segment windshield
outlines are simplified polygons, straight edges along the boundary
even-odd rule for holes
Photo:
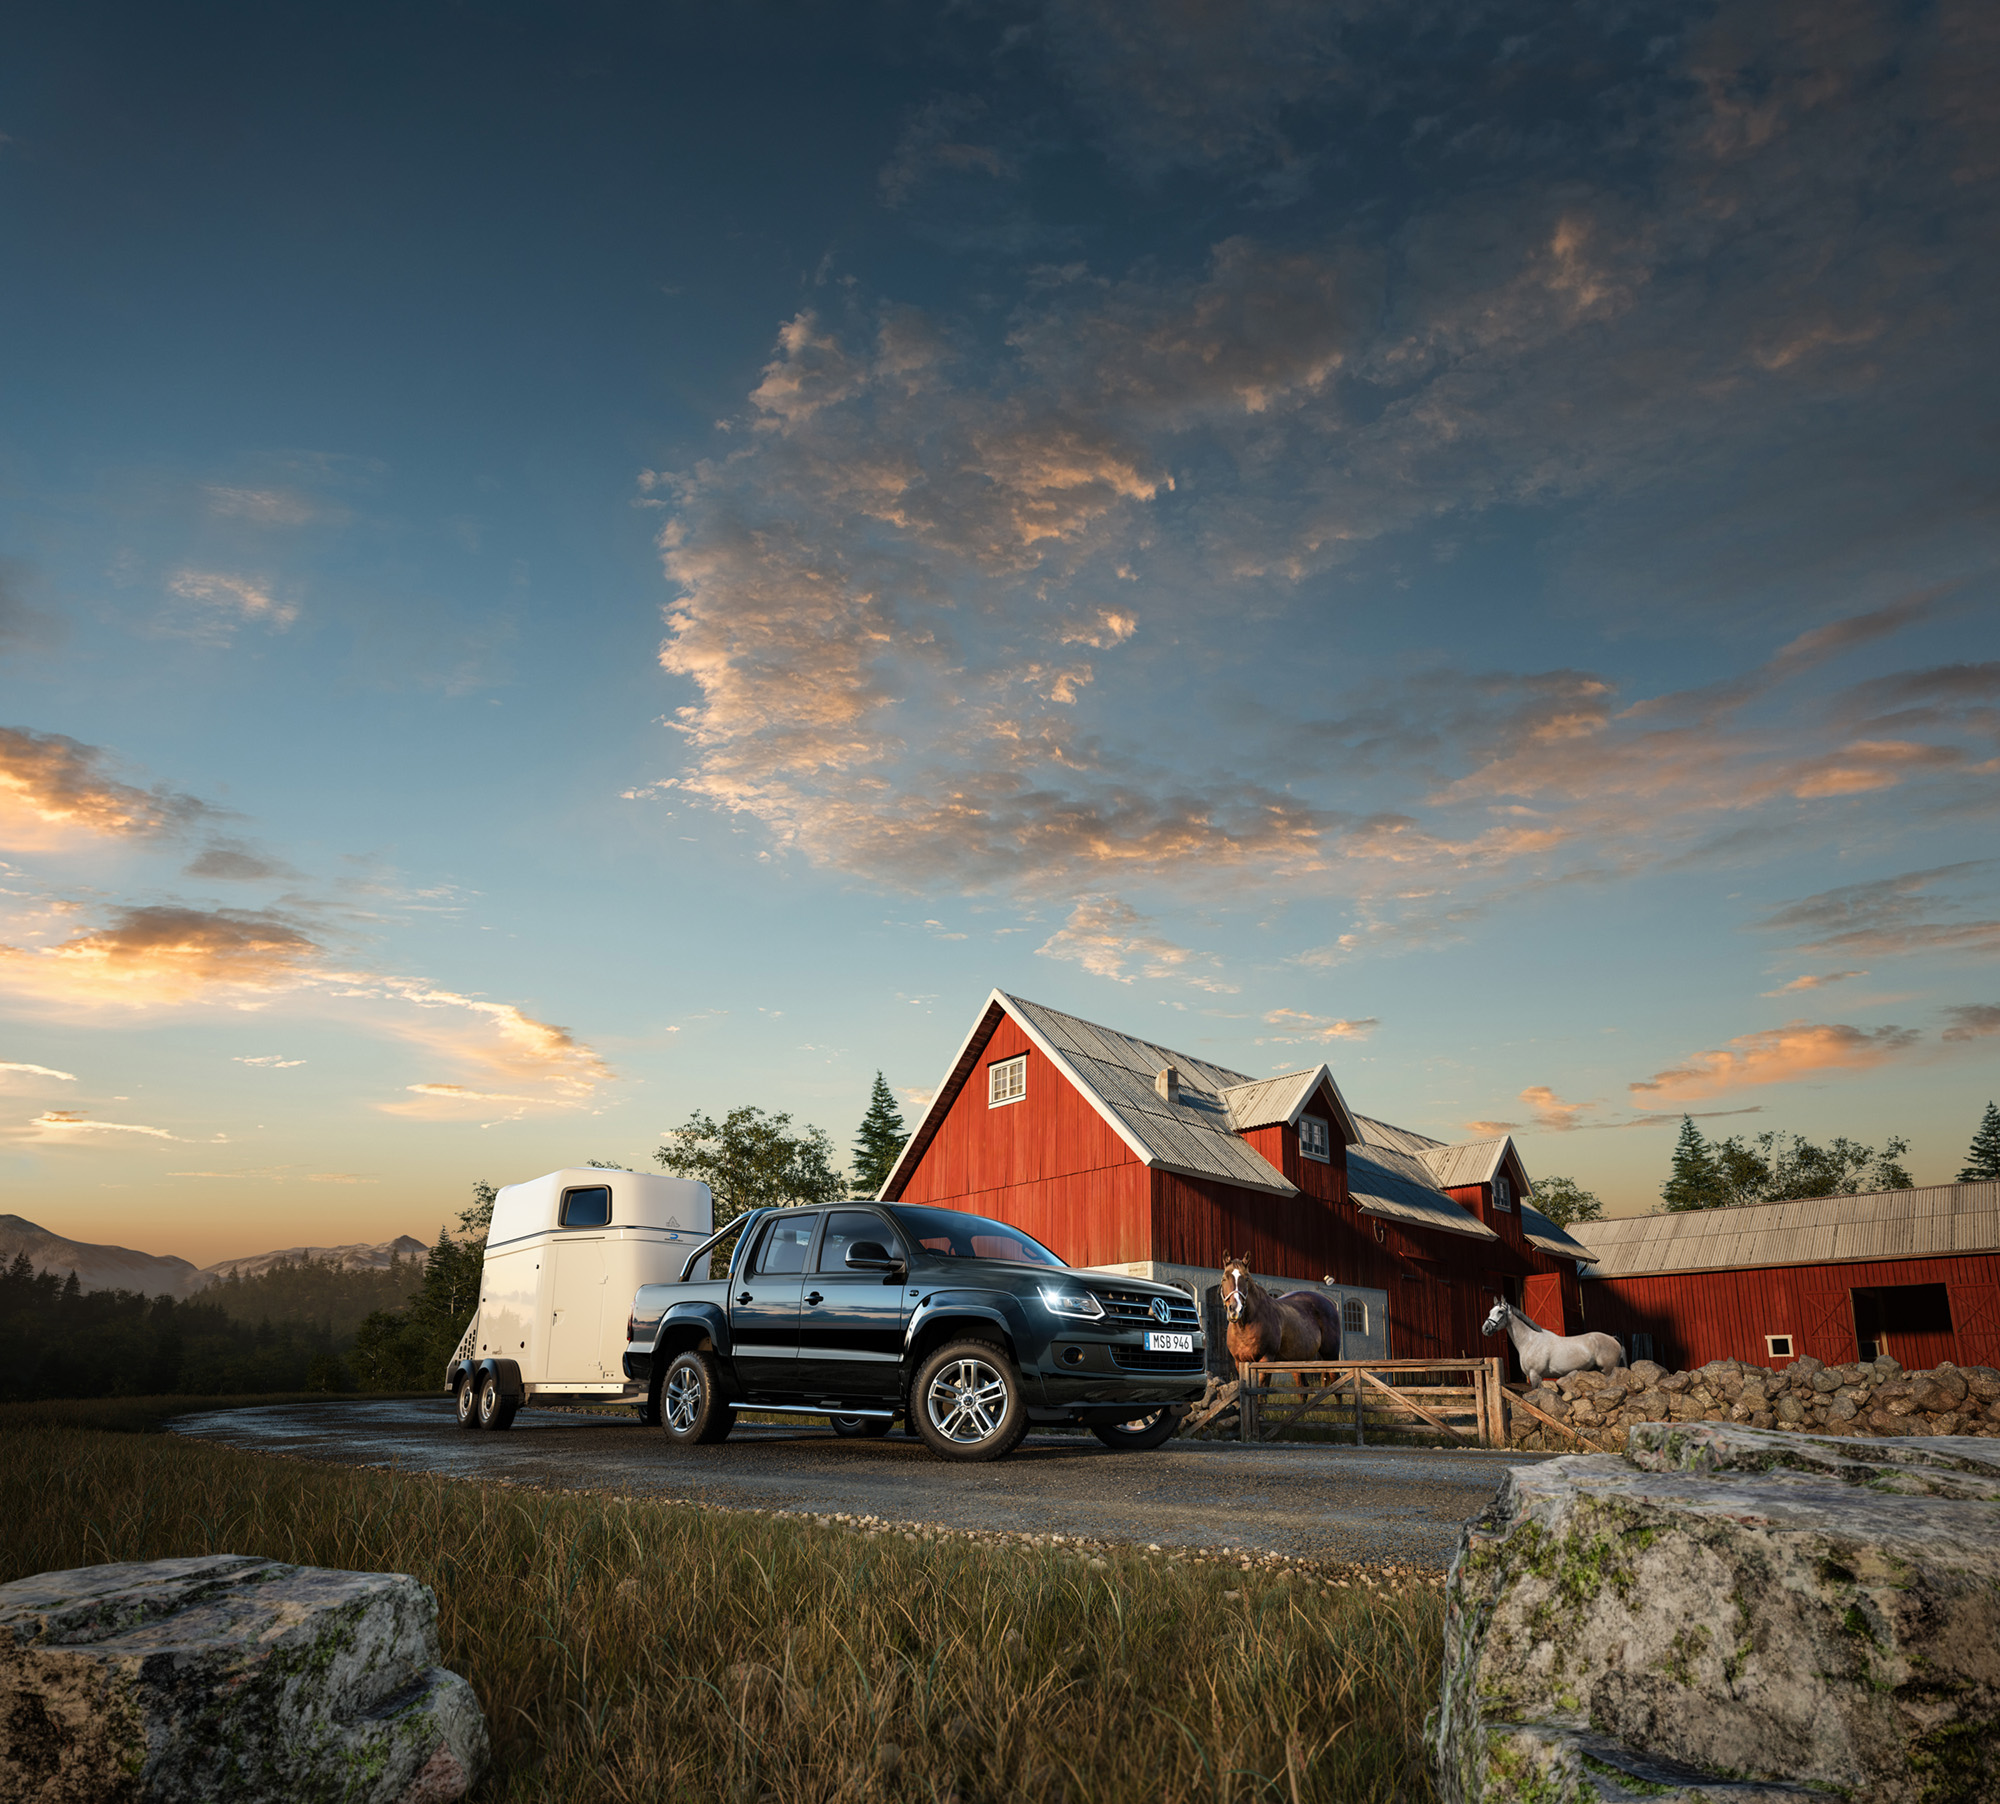
[[[1065,1269],[1064,1262],[1028,1235],[1009,1224],[953,1211],[896,1206],[890,1212],[923,1252],[940,1257],[997,1259]]]

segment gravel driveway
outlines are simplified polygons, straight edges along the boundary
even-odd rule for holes
[[[720,1446],[677,1450],[660,1433],[612,1416],[527,1409],[504,1435],[459,1430],[447,1399],[335,1403],[241,1409],[179,1418],[172,1430],[245,1450],[531,1485],[670,1496],[718,1506],[842,1512],[973,1530],[1048,1533],[1185,1548],[1233,1548],[1323,1561],[1447,1566],[1462,1522],[1490,1500],[1506,1465],[1528,1462],[1522,1454],[1177,1441],[1150,1453],[1114,1453],[1087,1436],[1031,1434],[1010,1458],[988,1465],[948,1465],[900,1434],[876,1441],[845,1441],[816,1424],[740,1428]]]

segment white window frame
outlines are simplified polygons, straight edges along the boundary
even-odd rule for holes
[[[1026,1100],[1026,1054],[1021,1054],[1006,1060],[997,1061],[988,1066],[989,1084],[988,1103],[990,1109]]]
[[[1492,1186],[1492,1198],[1494,1209],[1511,1213],[1514,1207],[1511,1195],[1511,1180],[1503,1171],[1494,1178]]]
[[[1793,1350],[1796,1337],[1789,1334],[1766,1334],[1767,1357],[1788,1359],[1797,1357]],[[1776,1343],[1781,1341],[1785,1343],[1782,1352]]]
[[[1325,1119],[1310,1115],[1301,1115],[1298,1126],[1300,1151],[1303,1156],[1324,1163],[1331,1163],[1331,1140],[1330,1127]]]

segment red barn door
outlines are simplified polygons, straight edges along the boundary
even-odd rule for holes
[[[2000,1286],[1951,1284],[1948,1288],[1949,1308],[1956,1347],[1954,1364],[2000,1366]]]
[[[1528,1275],[1523,1281],[1523,1311],[1537,1326],[1559,1335],[1570,1332],[1566,1324],[1561,1273]]]

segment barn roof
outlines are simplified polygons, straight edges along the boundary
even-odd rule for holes
[[[1326,1093],[1338,1118],[1333,1125],[1345,1144],[1351,1199],[1362,1213],[1477,1239],[1501,1238],[1467,1209],[1443,1193],[1433,1165],[1440,1157],[1448,1170],[1496,1170],[1512,1144],[1505,1138],[1458,1147],[1351,1112],[1326,1064],[1261,1080],[995,989],[879,1193],[892,1200],[899,1193],[978,1064],[1000,1019],[1009,1017],[1145,1165],[1283,1196],[1297,1195],[1297,1188],[1240,1135],[1251,1128],[1295,1121],[1314,1098]],[[1543,1249],[1579,1260],[1589,1255],[1545,1217],[1523,1209],[1524,1232]],[[1159,1072],[1169,1065],[1178,1073],[1177,1099],[1169,1103],[1155,1087]],[[1453,1176],[1454,1183],[1484,1182],[1486,1177]]]
[[[1349,1194],[1361,1213],[1475,1238],[1497,1241],[1501,1237],[1455,1201],[1436,1188],[1425,1161],[1416,1154],[1382,1144],[1359,1144],[1347,1148]]]
[[[1440,1189],[1490,1182],[1501,1168],[1512,1145],[1511,1137],[1504,1134],[1498,1137],[1433,1147],[1420,1154]]]
[[[1334,1124],[1344,1145],[1353,1139],[1353,1118],[1328,1066],[1323,1065],[1266,1079],[1249,1081],[1226,1088],[1220,1093],[1235,1132],[1276,1124],[1295,1125],[1307,1104],[1325,1087],[1331,1094],[1339,1117]]]
[[[1580,1275],[1593,1278],[1923,1257],[2000,1250],[2000,1182],[1948,1185],[1579,1223],[1574,1230],[1592,1261]]]
[[[1579,1261],[1580,1266],[1591,1258],[1590,1250],[1551,1219],[1533,1208],[1522,1205],[1519,1212],[1524,1238],[1542,1250]]]

